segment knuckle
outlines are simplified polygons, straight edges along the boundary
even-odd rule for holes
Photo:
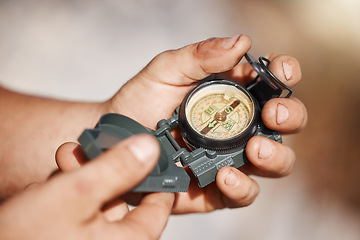
[[[176,55],[176,51],[178,50],[168,50],[163,52],[162,52],[155,56],[149,64],[150,65],[152,65],[152,67],[151,69],[155,68],[156,71],[160,69],[162,69],[166,66],[169,61],[169,59],[171,60]],[[146,69],[148,69],[147,67]]]
[[[290,87],[296,84],[301,78],[301,70],[300,65],[297,59],[286,54],[274,54],[269,67],[270,71],[272,71],[275,76],[276,76],[283,82]]]

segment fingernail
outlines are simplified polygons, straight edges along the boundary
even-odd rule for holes
[[[260,145],[258,157],[261,159],[267,159],[271,157],[273,152],[272,146],[271,142],[267,139],[262,139],[260,143]]]
[[[235,46],[236,42],[237,42],[241,35],[237,35],[237,36],[226,38],[223,39],[221,43],[221,47],[224,49],[230,49]]]
[[[288,120],[289,116],[289,112],[287,108],[283,105],[282,104],[278,104],[277,107],[277,113],[276,120],[278,125],[282,124],[283,123]]]
[[[156,148],[149,140],[148,138],[141,137],[137,137],[129,146],[129,149],[138,161],[142,162],[146,162],[154,153],[155,155],[157,150]]]
[[[235,172],[232,170],[230,170],[225,180],[225,184],[229,186],[235,186],[239,181],[239,179]]]
[[[283,62],[282,64],[283,70],[286,80],[290,80],[292,76],[292,69],[291,65],[286,62]]]

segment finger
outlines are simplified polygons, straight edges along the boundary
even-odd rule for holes
[[[308,117],[307,112],[305,107],[301,101],[295,98],[278,98],[268,101],[264,106],[262,112],[262,119],[264,123],[268,128],[282,132],[287,133],[295,133],[300,131],[306,126]]]
[[[216,179],[216,183],[218,187],[223,194],[223,207],[231,208],[248,206],[253,203],[259,193],[259,185],[252,179],[237,169],[232,167],[224,167],[219,170]]]
[[[127,204],[122,198],[121,198],[116,199],[116,200],[106,204],[106,206],[102,208],[104,216],[107,220],[109,222],[113,222],[121,220],[128,212],[129,214],[129,208]]]
[[[80,168],[82,164],[88,161],[86,156],[80,145],[75,143],[69,142],[64,144],[59,147],[56,153],[56,162],[60,169],[64,172],[71,171]],[[112,222],[117,221],[123,218],[123,216],[129,212],[128,206],[123,200],[118,198],[113,201],[106,203],[104,207],[102,208],[103,214],[107,221]]]
[[[140,120],[144,126],[151,128],[155,128],[158,120],[155,119],[169,118],[173,112],[180,104],[187,93],[195,86],[197,81],[202,79],[208,76],[212,73],[227,71],[235,66],[249,49],[251,44],[250,38],[245,35],[241,35],[231,38],[213,38],[178,49],[164,52],[158,55],[138,74],[130,81],[126,83],[110,101],[113,111],[121,113],[134,119]],[[148,102],[151,102],[153,106],[162,106],[152,109],[145,118],[143,113]],[[128,106],[129,101],[138,107],[136,111]],[[149,94],[138,95],[142,91],[146,92]],[[164,99],[168,103],[164,106]]]
[[[176,200],[172,212],[173,214],[204,213],[211,212],[218,209],[238,207],[247,206],[253,202],[258,194],[259,190],[258,184],[253,180],[235,168],[229,167],[222,167],[216,175],[216,181],[201,189],[197,184],[197,181],[191,181],[189,189],[187,193],[176,193]],[[230,174],[230,170],[232,170],[234,174]]]
[[[281,81],[288,86],[291,87],[298,83],[301,79],[301,70],[299,62],[294,58],[288,55],[280,53],[272,53],[266,56],[270,61],[269,70]],[[222,73],[218,74],[217,78],[223,78],[242,82],[245,84],[249,83],[252,80],[257,76],[257,73],[249,63],[244,63],[238,65],[229,71]]]
[[[255,136],[249,140],[246,146],[246,154],[250,162],[252,163],[256,170],[252,169],[252,171],[244,171],[250,174],[255,174],[260,176],[271,177],[280,177],[288,175],[292,170],[294,166],[295,160],[295,155],[291,148],[262,136]]]
[[[208,76],[213,73],[217,73],[227,71],[231,69],[237,65],[245,53],[250,49],[251,41],[249,37],[245,35],[239,35],[231,38],[213,38],[175,50],[167,51],[158,55],[140,74],[144,76],[148,79],[153,79],[160,82],[168,84],[180,86],[183,85],[189,85]],[[169,65],[169,62],[174,64]]]
[[[60,178],[54,177],[60,181],[61,189],[65,189],[63,193],[68,202],[72,202],[71,206],[76,209],[73,211],[79,211],[84,213],[93,214],[96,209],[100,209],[103,205],[116,197],[129,191],[141,182],[151,171],[154,167],[160,154],[159,144],[155,138],[148,134],[142,134],[125,139],[93,160],[76,171],[72,171]]]
[[[125,218],[116,225],[116,229],[122,234],[126,236],[127,235],[134,239],[159,239],[168,221],[174,203],[175,195],[172,193],[154,193],[145,196],[140,205],[124,217]]]
[[[268,58],[271,62],[269,66],[269,70],[281,81],[288,86],[291,87],[298,83],[301,79],[302,73],[301,75],[301,70],[299,62],[295,58],[285,54],[277,53],[271,53]]]
[[[61,145],[57,150],[55,157],[56,162],[61,171],[69,171],[77,169],[88,160],[85,154],[81,148],[78,144],[72,142],[68,142]]]

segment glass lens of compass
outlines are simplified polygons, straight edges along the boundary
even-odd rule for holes
[[[211,139],[224,140],[235,137],[242,133],[250,124],[254,116],[254,104],[248,95],[242,90],[234,86],[226,84],[214,84],[202,88],[192,95],[187,104],[185,114],[190,126],[199,134]]]

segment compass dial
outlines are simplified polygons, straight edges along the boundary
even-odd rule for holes
[[[190,126],[198,133],[212,139],[227,139],[232,138],[240,134],[249,126],[254,114],[254,105],[251,99],[241,90],[234,86],[221,84],[215,84],[200,90],[191,98],[187,105],[186,113]]]
[[[181,106],[179,124],[183,131],[183,135],[186,141],[191,145],[205,147],[212,149],[229,148],[242,142],[243,137],[248,139],[254,133],[256,126],[257,106],[252,97],[247,90],[236,83],[228,80],[214,80],[216,81],[205,82],[194,89],[187,97]]]

